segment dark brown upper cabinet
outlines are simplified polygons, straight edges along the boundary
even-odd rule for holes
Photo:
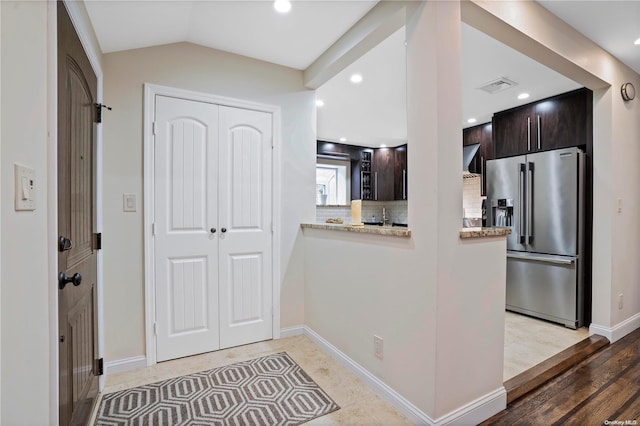
[[[493,117],[493,137],[495,152],[495,158],[500,158],[567,147],[590,147],[592,139],[592,112],[593,94],[591,90],[582,88],[513,109],[495,113]]]
[[[394,148],[378,148],[374,150],[372,164],[373,194],[373,200],[380,201],[389,201],[394,200]]]
[[[463,130],[463,146],[472,145],[478,143],[481,145],[469,166],[469,172],[479,174],[481,175],[481,181],[482,195],[486,195],[486,184],[485,179],[486,161],[494,158],[494,151],[492,131],[492,123],[487,123],[464,129]]]
[[[536,148],[541,151],[576,146],[586,146],[592,138],[592,108],[593,102],[592,91],[587,89],[579,89],[535,104],[536,135],[534,139],[537,143]]]
[[[360,146],[322,141],[317,141],[317,155],[333,158],[349,159],[351,168],[351,199],[373,200],[373,193],[371,171],[371,166],[374,149]]]
[[[394,148],[394,200],[408,200],[407,174],[407,145],[402,145]]]
[[[407,145],[403,145],[393,148],[371,148],[353,145],[321,141],[317,141],[317,155],[333,158],[349,159],[351,163],[351,199],[374,200],[381,201],[406,200],[408,196],[407,181]]]

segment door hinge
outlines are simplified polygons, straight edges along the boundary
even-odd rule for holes
[[[271,233],[275,232],[274,231],[274,225],[272,221],[271,223]]]
[[[156,135],[156,124],[155,120],[152,124],[152,134],[155,135]]]
[[[95,103],[96,111],[96,123],[102,123],[102,109],[105,108],[108,110],[112,110],[112,108],[105,105],[101,103]]]
[[[157,332],[157,323],[154,323],[154,334],[156,337],[158,333]]]
[[[152,236],[155,236],[156,234],[156,230],[155,223],[152,223],[151,227],[152,229],[151,228],[152,234]]]
[[[104,374],[104,363],[103,358],[101,358],[95,360],[94,373],[95,376],[100,376]]]
[[[96,233],[95,236],[95,249],[97,250],[101,250],[102,248],[102,233]]]

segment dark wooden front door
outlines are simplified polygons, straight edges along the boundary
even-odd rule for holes
[[[58,234],[60,238],[58,262],[59,272],[58,280],[59,296],[58,300],[59,322],[59,425],[86,424],[98,391],[97,368],[97,260],[95,240],[95,149],[94,132],[96,113],[97,80],[63,3],[58,1],[57,21],[58,25]]]

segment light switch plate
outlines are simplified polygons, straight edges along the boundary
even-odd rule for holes
[[[137,210],[137,204],[136,195],[134,194],[126,193],[124,194],[123,195],[123,211],[126,212],[136,212]]]
[[[34,169],[24,166],[18,164],[14,164],[14,180],[15,186],[14,190],[15,198],[15,211],[31,211],[35,210],[35,191],[36,187],[35,182],[35,173]]]

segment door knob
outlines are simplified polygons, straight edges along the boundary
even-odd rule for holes
[[[59,251],[61,252],[69,250],[72,248],[72,241],[68,238],[60,235],[59,240]]]
[[[221,232],[224,233],[228,232],[227,231],[227,229],[223,227],[222,229],[221,227]]]
[[[59,289],[62,290],[69,283],[73,283],[74,286],[78,286],[80,285],[82,281],[82,277],[80,273],[76,273],[71,276],[72,277],[67,276],[64,272],[60,272],[59,275]]]
[[[216,233],[216,228],[211,228],[210,231],[212,234],[215,233]]]

